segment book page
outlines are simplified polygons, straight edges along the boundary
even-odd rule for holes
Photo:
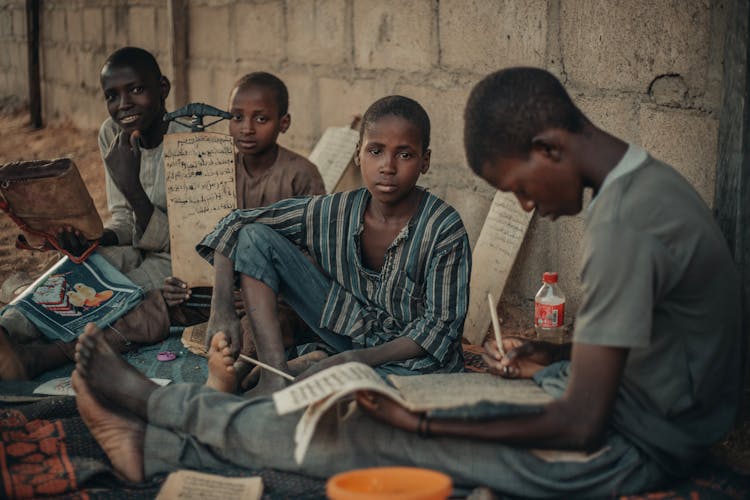
[[[236,207],[236,184],[233,146],[231,137],[223,134],[202,132],[191,133],[167,134],[164,138],[163,154],[165,167],[167,200],[173,275],[187,282],[192,287],[213,285],[213,267],[197,254],[194,247],[204,236],[213,230],[219,220]]]
[[[218,475],[184,470],[170,473],[155,499],[160,500],[171,500],[175,499],[196,500],[224,500],[229,498],[241,500],[256,500],[261,498],[263,490],[262,477],[226,477]]]
[[[341,396],[361,389],[379,387],[399,398],[398,392],[388,386],[372,368],[362,363],[356,362],[350,362],[334,366],[324,370],[273,394],[274,403],[278,414],[282,415],[301,409],[318,402],[334,394]]]
[[[71,381],[71,377],[60,377],[44,382],[34,389],[33,394],[68,396],[75,396],[75,392],[72,387]],[[156,378],[151,378],[149,379],[160,386],[167,386],[171,381],[170,379]]]
[[[328,127],[307,159],[316,165],[323,179],[327,194],[333,192],[353,158],[359,137],[358,132],[348,127]]]
[[[530,379],[507,379],[487,373],[454,373],[452,374],[433,374],[413,376],[388,376],[389,381],[397,388],[409,409],[417,411],[472,405],[482,401],[523,405],[538,405],[550,402],[553,398]]]
[[[509,275],[528,228],[533,212],[524,212],[513,194],[498,191],[494,198],[472,255],[471,294],[470,302],[464,327],[464,336],[471,344],[481,343],[490,323],[490,312],[487,301],[487,294],[491,292],[495,298],[500,298]]]

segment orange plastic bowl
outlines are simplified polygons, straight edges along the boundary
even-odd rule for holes
[[[410,500],[445,500],[452,493],[452,482],[449,476],[432,470],[412,467],[377,467],[350,471],[338,474],[330,478],[327,483],[327,496],[333,500],[378,500],[385,499]]]

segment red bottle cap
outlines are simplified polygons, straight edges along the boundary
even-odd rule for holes
[[[543,282],[549,284],[553,284],[558,282],[558,273],[554,272],[545,272],[543,275]]]

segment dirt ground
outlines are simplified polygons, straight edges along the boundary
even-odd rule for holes
[[[105,221],[108,217],[102,164],[98,148],[96,131],[79,131],[69,124],[52,125],[36,131],[29,128],[27,114],[0,114],[0,165],[10,161],[69,157],[74,160],[84,181],[88,187],[96,206]],[[17,250],[15,244],[17,232],[16,227],[10,219],[0,215],[0,285],[13,274],[25,272],[35,277],[57,260],[58,254]],[[750,391],[745,390],[743,418],[725,440],[713,448],[714,456],[744,472],[750,474]],[[533,336],[533,330],[530,326],[530,304],[503,301],[499,308],[504,333],[517,334],[528,337]]]

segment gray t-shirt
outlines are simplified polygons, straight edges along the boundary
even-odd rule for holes
[[[624,159],[609,175],[587,213],[582,274],[584,298],[576,320],[575,342],[630,349],[612,422],[616,429],[630,439],[672,474],[683,475],[731,426],[737,410],[741,380],[740,373],[739,282],[726,243],[707,206],[688,182],[671,167],[649,156],[640,148],[631,145]]]

